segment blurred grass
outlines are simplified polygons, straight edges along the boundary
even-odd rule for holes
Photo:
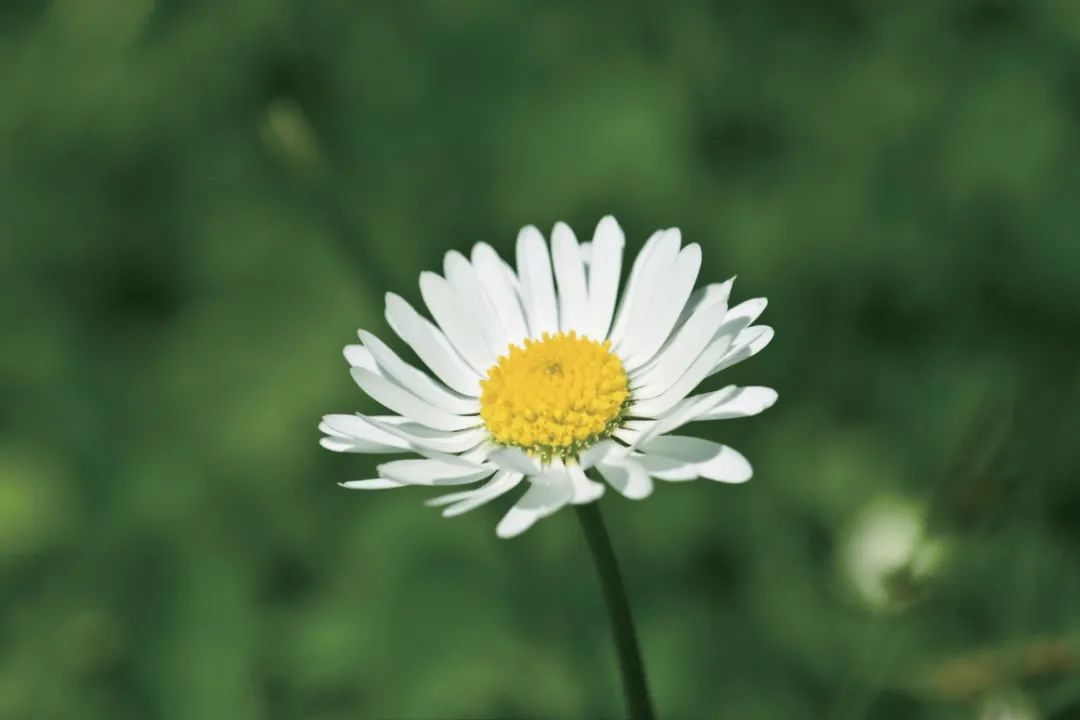
[[[1080,6],[1071,0],[996,0],[692,3],[648,11],[604,6],[415,3],[380,7],[347,3],[18,0],[0,5],[0,328],[0,718],[616,717],[621,710],[603,610],[574,518],[560,513],[515,542],[497,542],[492,531],[503,504],[448,522],[420,504],[424,493],[346,494],[334,482],[370,475],[371,460],[320,451],[314,426],[322,413],[371,407],[350,381],[339,352],[358,326],[388,334],[380,306],[386,290],[418,301],[417,273],[481,239],[508,253],[518,226],[566,220],[583,236],[609,211],[627,229],[632,253],[654,228],[675,225],[704,248],[703,281],[738,275],[736,298],[767,295],[774,345],[721,380],[778,387],[781,403],[761,418],[702,429],[751,457],[757,476],[748,486],[671,485],[640,505],[609,497],[604,506],[624,564],[662,717],[807,718],[967,718],[1014,692],[1051,720],[1080,717],[1080,688],[1074,664],[993,661],[973,691],[964,663],[1040,643],[1075,658],[1080,602],[1080,456],[1073,436],[1080,425],[1080,242]],[[885,497],[919,508],[928,538],[947,547],[947,563],[927,578],[884,566],[891,578],[919,579],[902,603],[883,608],[859,593],[843,552],[852,527]]]

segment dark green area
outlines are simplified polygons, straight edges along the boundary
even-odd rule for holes
[[[703,282],[738,274],[735,299],[766,295],[776,339],[766,351],[715,380],[777,387],[781,401],[764,416],[697,429],[746,453],[757,473],[748,485],[666,484],[642,504],[607,495],[602,505],[624,568],[660,717],[760,719],[965,718],[1077,718],[1080,708],[1080,4],[1074,0],[881,0],[672,3],[644,11],[613,4],[415,3],[129,0],[0,3],[0,718],[21,720],[335,718],[616,717],[623,707],[599,590],[573,512],[562,512],[512,542],[493,536],[508,499],[451,521],[420,505],[427,491],[345,492],[335,482],[372,476],[375,458],[334,455],[317,447],[319,415],[373,408],[351,381],[339,351],[361,326],[390,339],[380,305],[387,290],[418,301],[417,274],[483,239],[507,254],[519,226],[566,220],[585,238],[603,214],[616,214],[635,252],[653,229],[675,225],[704,248]],[[903,552],[904,507],[926,521],[915,555]],[[1032,714],[990,715],[992,702],[1033,703]],[[867,556],[900,543],[883,579]]]

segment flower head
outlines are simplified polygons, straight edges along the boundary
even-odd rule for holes
[[[592,502],[604,493],[604,485],[586,476],[593,467],[606,482],[629,499],[642,499],[652,492],[654,480],[681,481],[702,477],[723,482],[742,483],[751,477],[750,463],[731,447],[699,438],[671,434],[690,422],[752,416],[770,407],[778,397],[771,388],[728,386],[716,391],[691,394],[706,378],[759,352],[774,336],[771,327],[753,324],[766,307],[764,297],[728,307],[733,279],[693,290],[702,259],[698,244],[682,245],[678,229],[654,232],[634,261],[621,302],[617,302],[624,243],[623,232],[611,216],[600,220],[591,243],[579,244],[568,225],[556,223],[549,249],[538,229],[528,226],[518,234],[516,272],[488,245],[477,243],[468,259],[456,251],[446,254],[443,275],[426,272],[419,277],[422,296],[434,321],[423,317],[398,295],[387,294],[386,317],[392,329],[417,355],[429,371],[411,365],[373,335],[360,330],[361,343],[344,349],[354,380],[392,415],[326,415],[320,427],[324,448],[344,452],[420,455],[381,464],[377,478],[341,483],[351,489],[467,485],[471,488],[433,498],[428,504],[445,506],[444,516],[459,515],[527,483],[527,489],[496,528],[500,537],[512,537],[565,505]]]
[[[873,502],[862,511],[853,524],[846,543],[842,546],[845,569],[854,589],[869,606],[880,611],[900,610],[906,607],[920,596],[934,576],[940,572],[948,554],[948,546],[943,539],[932,534],[927,527],[926,508],[906,499],[884,496]]]

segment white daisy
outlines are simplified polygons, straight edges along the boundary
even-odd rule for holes
[[[737,484],[751,478],[751,466],[738,451],[716,442],[674,433],[689,422],[753,416],[774,404],[778,394],[768,387],[736,386],[690,395],[704,379],[757,353],[773,339],[771,327],[753,324],[767,304],[762,297],[728,307],[733,279],[694,290],[702,256],[697,243],[682,247],[679,229],[654,232],[636,258],[621,302],[616,310],[624,244],[623,231],[610,215],[599,222],[591,243],[580,244],[567,224],[556,223],[549,247],[536,227],[524,227],[518,235],[516,272],[486,243],[475,244],[469,259],[455,251],[445,254],[444,275],[422,272],[419,286],[434,323],[392,292],[386,298],[386,319],[399,338],[412,348],[431,373],[411,365],[371,333],[359,331],[362,344],[344,348],[353,378],[364,391],[392,413],[383,415],[326,415],[320,426],[323,446],[333,451],[388,454],[415,453],[423,457],[379,464],[377,478],[341,483],[350,489],[383,489],[407,486],[474,486],[429,500],[448,517],[467,512],[524,484],[527,488],[496,528],[499,537],[513,537],[567,504],[585,504],[600,499],[605,487],[585,474],[593,467],[606,482],[629,499],[643,499],[653,491],[653,480],[684,481],[700,477]]]

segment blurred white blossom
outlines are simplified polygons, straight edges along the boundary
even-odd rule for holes
[[[1034,704],[1027,696],[1017,691],[1004,691],[992,694],[983,701],[976,716],[976,720],[1040,720],[1041,716]]]
[[[904,607],[918,596],[927,582],[940,569],[946,554],[945,541],[927,534],[925,508],[913,502],[897,498],[883,498],[872,503],[854,520],[842,549],[842,562],[844,571],[859,597],[873,608],[880,610],[892,610]]]

